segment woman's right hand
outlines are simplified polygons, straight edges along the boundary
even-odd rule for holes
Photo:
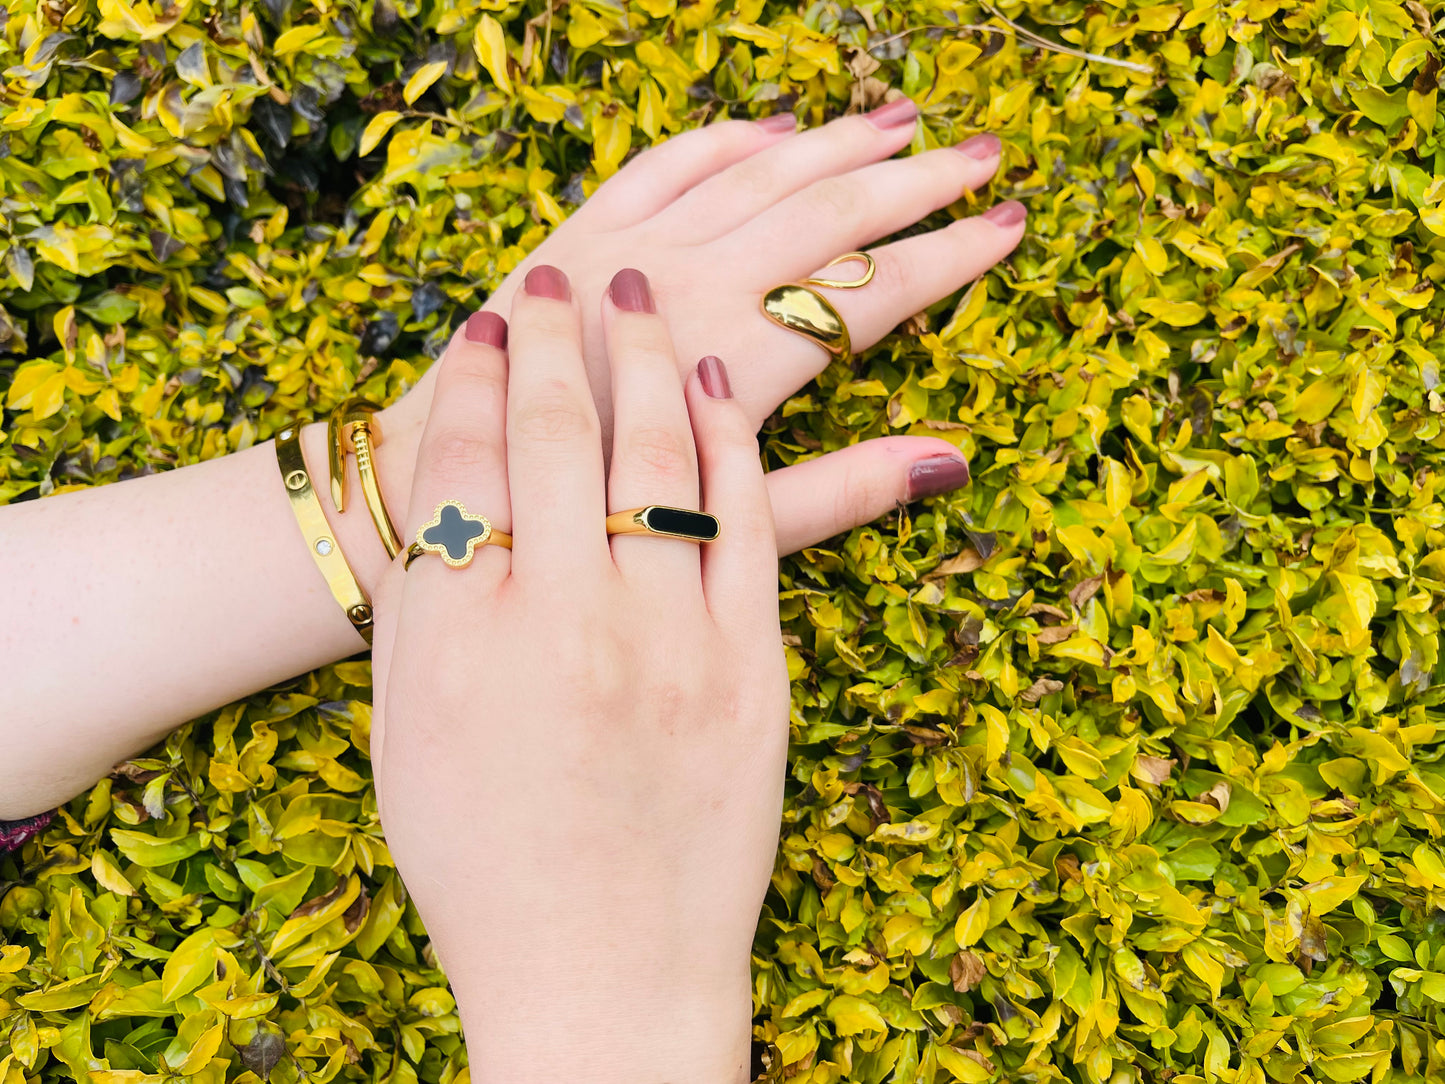
[[[485,311],[506,315],[528,270],[541,263],[567,267],[582,306],[583,351],[604,434],[613,422],[598,304],[615,267],[636,264],[650,279],[683,363],[707,354],[726,353],[732,360],[740,407],[754,429],[829,363],[829,356],[813,342],[770,323],[759,311],[760,298],[772,285],[813,275],[835,257],[897,232],[989,182],[1000,164],[1001,144],[992,134],[900,159],[890,157],[911,143],[917,127],[917,106],[900,98],[868,114],[845,117],[801,133],[786,112],[758,122],[724,121],[673,137],[637,156],[548,237],[485,303]],[[956,445],[938,438],[897,436],[873,439],[767,475],[781,553],[789,553],[876,518],[897,504],[954,489],[968,480],[966,461]],[[985,272],[1012,250],[1023,236],[1025,213],[1019,202],[1007,202],[944,227],[872,249],[878,274],[864,289],[825,291],[846,321],[856,350],[868,348],[902,322]],[[383,421],[393,449],[380,457],[395,507],[404,507],[413,455],[428,410],[434,385],[430,372],[419,386],[387,411]]]
[[[615,418],[609,467],[583,360],[581,311],[559,270],[538,264],[512,300],[509,344],[501,317],[486,312],[439,366],[436,397],[422,438],[408,522],[413,532],[450,499],[515,535],[511,550],[483,545],[463,570],[430,553],[388,572],[375,640],[373,758],[387,842],[457,995],[476,1084],[666,1081],[735,1084],[749,1079],[750,947],[775,857],[788,736],[788,685],[778,622],[774,531],[753,429],[718,359],[693,362],[685,383],[643,275],[619,272],[598,312],[610,361]],[[607,514],[653,504],[706,510],[721,520],[721,537],[704,545],[663,537],[606,534]]]

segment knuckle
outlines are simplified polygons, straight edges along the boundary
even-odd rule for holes
[[[631,465],[653,476],[669,481],[696,475],[695,454],[690,442],[680,431],[661,425],[650,425],[638,428],[629,434],[625,441],[626,458]]]
[[[514,317],[510,338],[515,343],[534,344],[550,351],[563,349],[575,354],[579,349],[579,327],[576,313],[570,304],[549,299],[527,297],[525,316]]]
[[[859,188],[846,178],[830,177],[814,183],[808,190],[808,198],[816,208],[836,219],[851,223],[857,217],[860,211]]]
[[[899,501],[892,487],[886,479],[865,471],[850,471],[845,476],[836,496],[835,507],[835,517],[842,530],[867,522],[882,514]]]
[[[767,196],[773,194],[779,187],[776,169],[773,164],[765,160],[750,159],[728,171],[728,185],[748,196]]]
[[[913,297],[918,284],[916,269],[910,261],[895,256],[875,253],[875,279],[883,289],[879,291],[892,296],[906,298]]]
[[[510,428],[512,437],[519,440],[542,444],[566,443],[596,437],[598,433],[598,424],[595,417],[572,391],[554,388],[535,393],[516,410]]]
[[[496,459],[495,449],[491,441],[473,432],[457,429],[453,429],[434,435],[427,450],[427,457],[434,473],[444,480],[450,481],[471,480],[476,478],[479,471],[492,465]]]

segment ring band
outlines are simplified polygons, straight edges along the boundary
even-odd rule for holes
[[[826,267],[857,260],[866,264],[862,277],[852,281],[829,279],[815,276],[796,282],[782,284],[771,289],[761,299],[760,306],[765,317],[779,326],[809,338],[834,358],[847,357],[851,352],[851,337],[845,322],[834,306],[817,288],[856,289],[869,284],[876,271],[876,262],[868,253],[851,251],[831,261]]]
[[[346,512],[347,496],[347,476],[345,468],[345,458],[348,451],[354,452],[365,503],[389,557],[394,558],[401,550],[401,540],[387,509],[375,469],[374,450],[382,442],[382,433],[374,416],[381,408],[363,398],[352,398],[343,402],[331,413],[328,424],[328,454],[332,500],[339,514]]]
[[[608,535],[646,534],[701,543],[714,541],[720,536],[720,523],[716,516],[699,511],[654,505],[619,512],[609,515],[605,521]]]
[[[469,513],[461,502],[447,499],[437,505],[432,519],[417,529],[416,539],[408,548],[404,567],[408,570],[417,558],[427,553],[433,553],[441,557],[452,568],[463,568],[470,564],[477,548],[487,545],[496,545],[510,550],[512,546],[512,537],[508,534],[495,530],[486,516]]]

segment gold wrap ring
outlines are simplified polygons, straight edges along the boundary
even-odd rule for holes
[[[432,519],[417,530],[416,539],[408,548],[404,567],[408,570],[417,558],[427,553],[439,555],[451,568],[464,568],[470,564],[477,548],[487,545],[495,545],[508,549],[512,549],[512,536],[494,529],[486,516],[469,513],[461,502],[447,499],[436,506]]]
[[[338,513],[345,513],[347,501],[347,477],[344,458],[349,451],[355,454],[364,499],[376,529],[390,557],[394,558],[401,551],[401,540],[387,510],[375,468],[374,449],[381,444],[381,431],[375,416],[380,407],[362,398],[352,398],[343,402],[331,413],[328,424],[328,449],[331,495]]]
[[[851,352],[851,338],[845,322],[832,304],[817,288],[856,289],[869,284],[876,271],[876,262],[868,253],[850,252],[830,261],[828,267],[855,260],[865,263],[865,270],[860,278],[850,281],[828,279],[815,276],[796,282],[782,284],[769,290],[761,300],[762,313],[771,321],[779,326],[809,338],[834,358],[847,357]]]

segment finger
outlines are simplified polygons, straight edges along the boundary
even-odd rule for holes
[[[508,375],[506,321],[493,312],[474,313],[451,341],[438,366],[437,382],[429,414],[420,441],[403,544],[410,545],[420,528],[435,516],[442,501],[460,501],[471,514],[485,516],[498,531],[510,531],[505,431]],[[407,586],[445,584],[449,591],[464,583],[473,587],[496,583],[506,576],[509,562],[506,549],[485,544],[474,550],[472,563],[461,576],[438,556],[427,554],[406,574]]]
[[[824,177],[771,206],[718,242],[723,261],[742,260],[744,253],[753,266],[778,267],[789,277],[805,274],[837,256],[917,223],[922,217],[957,201],[965,191],[983,187],[997,172],[1001,145],[996,137],[986,134],[952,147],[878,163],[844,174]]]
[[[685,243],[697,244],[725,235],[779,202],[821,179],[843,174],[891,156],[910,142],[916,129],[917,105],[903,97],[867,114],[844,117],[763,150],[699,183],[667,208],[664,220],[670,235]]]
[[[600,426],[583,361],[580,320],[566,275],[552,266],[539,265],[530,270],[513,300],[508,349],[517,362],[512,366],[507,398],[507,455],[515,539],[512,557],[513,577],[547,580],[611,567],[605,527],[605,495]]]
[[[720,519],[720,537],[702,547],[702,579],[705,598],[715,621],[721,626],[756,631],[760,620],[776,629],[777,550],[770,502],[757,447],[755,429],[732,395],[725,364],[715,356],[702,359],[686,384],[686,398],[698,454],[703,509]]]
[[[655,505],[696,509],[699,495],[698,466],[683,388],[666,323],[657,313],[650,283],[640,271],[625,268],[613,278],[604,307],[603,323],[611,372],[614,424],[608,495],[608,513]],[[611,540],[613,560],[628,579],[670,593],[690,589],[699,582],[697,545],[645,535],[618,535]]]
[[[671,137],[641,153],[601,186],[576,214],[577,219],[609,230],[625,228],[652,216],[704,180],[779,142],[796,131],[796,119],[789,113],[781,113],[756,121],[723,121]]]
[[[987,271],[1011,252],[1023,236],[1026,214],[1022,204],[1011,201],[945,227],[870,250],[876,266],[875,277],[865,286],[854,289],[819,289],[835,307],[849,331],[854,352],[869,348],[909,317],[924,310]],[[759,379],[751,382],[742,401],[749,414],[760,420],[827,366],[831,356],[808,337],[772,324],[759,314],[763,337],[758,349],[773,360]],[[856,277],[863,267],[861,261],[850,261],[817,273],[843,282]]]
[[[372,694],[373,710],[369,744],[369,754],[377,781],[381,780],[385,761],[386,707],[391,661],[394,655],[398,623],[406,576],[402,559],[397,559],[385,572],[372,594],[373,611],[376,615],[372,646]],[[384,786],[375,787],[379,814],[382,809]]]
[[[953,491],[969,484],[970,476],[966,458],[953,444],[939,438],[897,436],[871,439],[767,474],[767,486],[776,527],[776,552],[782,556],[873,521],[908,502]]]

